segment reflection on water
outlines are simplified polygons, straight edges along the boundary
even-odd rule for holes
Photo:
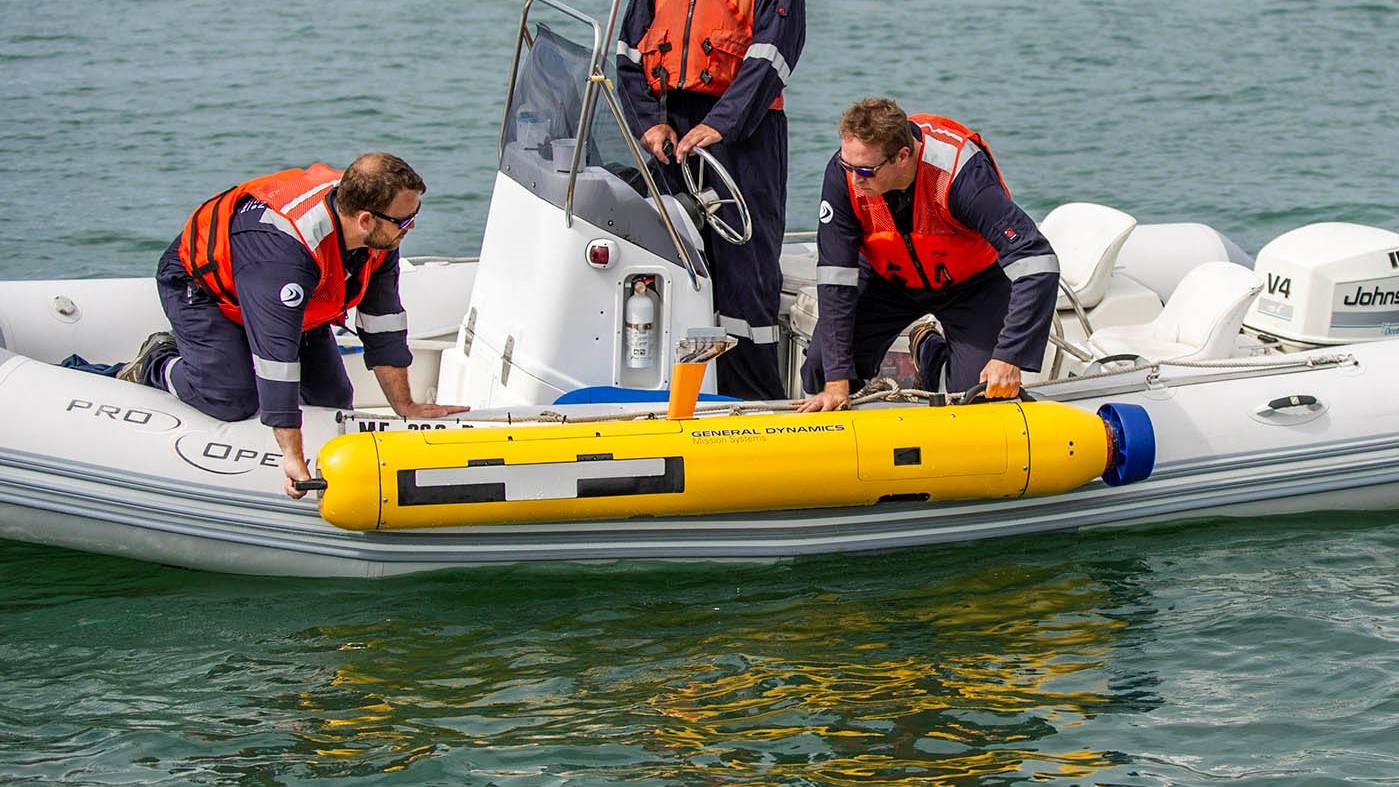
[[[465,753],[465,767],[502,777],[542,774],[710,783],[768,781],[953,783],[978,777],[1083,777],[1122,760],[1120,754],[1054,746],[1055,734],[1104,713],[1148,711],[1155,705],[1152,675],[1121,674],[1113,663],[1113,652],[1149,627],[1152,610],[1136,578],[1148,570],[1139,562],[1021,566],[996,561],[950,575],[922,572],[916,558],[871,559],[915,574],[899,588],[874,589],[880,575],[863,572],[837,592],[808,589],[805,573],[821,574],[816,586],[830,586],[825,567],[747,570],[733,577],[742,584],[725,599],[711,598],[717,586],[694,577],[678,586],[655,588],[655,577],[624,579],[619,594],[590,579],[570,594],[565,582],[549,577],[518,603],[494,611],[474,606],[480,625],[422,627],[421,621],[314,627],[297,635],[307,650],[333,650],[338,665],[318,684],[277,699],[298,714],[296,751],[313,772],[324,775],[399,772],[450,752]]]
[[[1077,535],[1065,534],[757,567],[619,565],[597,570],[575,566],[453,572],[370,583],[218,576],[0,541],[0,771],[0,783],[270,784],[337,775],[399,784],[722,783],[1112,784],[1116,785],[1382,783],[1399,769],[1393,748],[1399,664],[1395,642],[1399,533],[1385,515],[1326,515]]]

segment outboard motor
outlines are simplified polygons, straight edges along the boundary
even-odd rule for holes
[[[1263,248],[1257,256],[1255,271],[1265,286],[1245,317],[1245,330],[1267,342],[1274,339],[1289,351],[1375,340],[1399,335],[1399,233],[1350,223],[1320,223],[1302,227],[1279,236]]]

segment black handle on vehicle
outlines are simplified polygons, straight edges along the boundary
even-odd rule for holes
[[[984,383],[978,383],[965,391],[962,395],[960,400],[962,404],[971,404],[995,401],[1012,401],[1008,399],[989,399],[984,395],[988,386]],[[1019,401],[1026,402],[1036,401],[1035,397],[1022,386],[1017,397]]]
[[[306,492],[317,491],[324,491],[328,489],[328,482],[324,479],[317,478],[308,480],[293,482],[293,488],[298,491]]]

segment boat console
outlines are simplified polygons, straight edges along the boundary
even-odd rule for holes
[[[619,6],[615,1],[605,25],[554,0],[534,0],[523,7],[500,138],[500,162],[475,281],[454,347],[443,351],[437,388],[440,401],[468,401],[482,407],[551,402],[576,389],[605,385],[657,391],[668,389],[675,340],[691,328],[715,326],[712,291],[699,229],[706,224],[742,243],[752,228],[741,193],[713,185],[733,181],[711,161],[691,179],[690,193],[670,194],[649,155],[643,155],[615,89],[611,43]],[[712,371],[703,388],[714,391]]]

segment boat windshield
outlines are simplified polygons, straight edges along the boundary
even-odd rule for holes
[[[537,22],[524,41],[514,88],[504,122],[500,171],[549,203],[567,210],[571,170],[593,58],[593,48],[570,40],[546,22]],[[572,211],[575,216],[644,247],[666,260],[683,265],[674,239],[663,222],[613,110],[604,96],[599,95],[593,105],[576,177],[572,178]],[[606,76],[615,85],[615,67],[610,56],[604,58]],[[671,204],[663,179],[652,179],[667,205]],[[559,25],[573,30],[579,25]],[[682,238],[687,250],[694,247]],[[697,249],[691,259],[700,259]]]

